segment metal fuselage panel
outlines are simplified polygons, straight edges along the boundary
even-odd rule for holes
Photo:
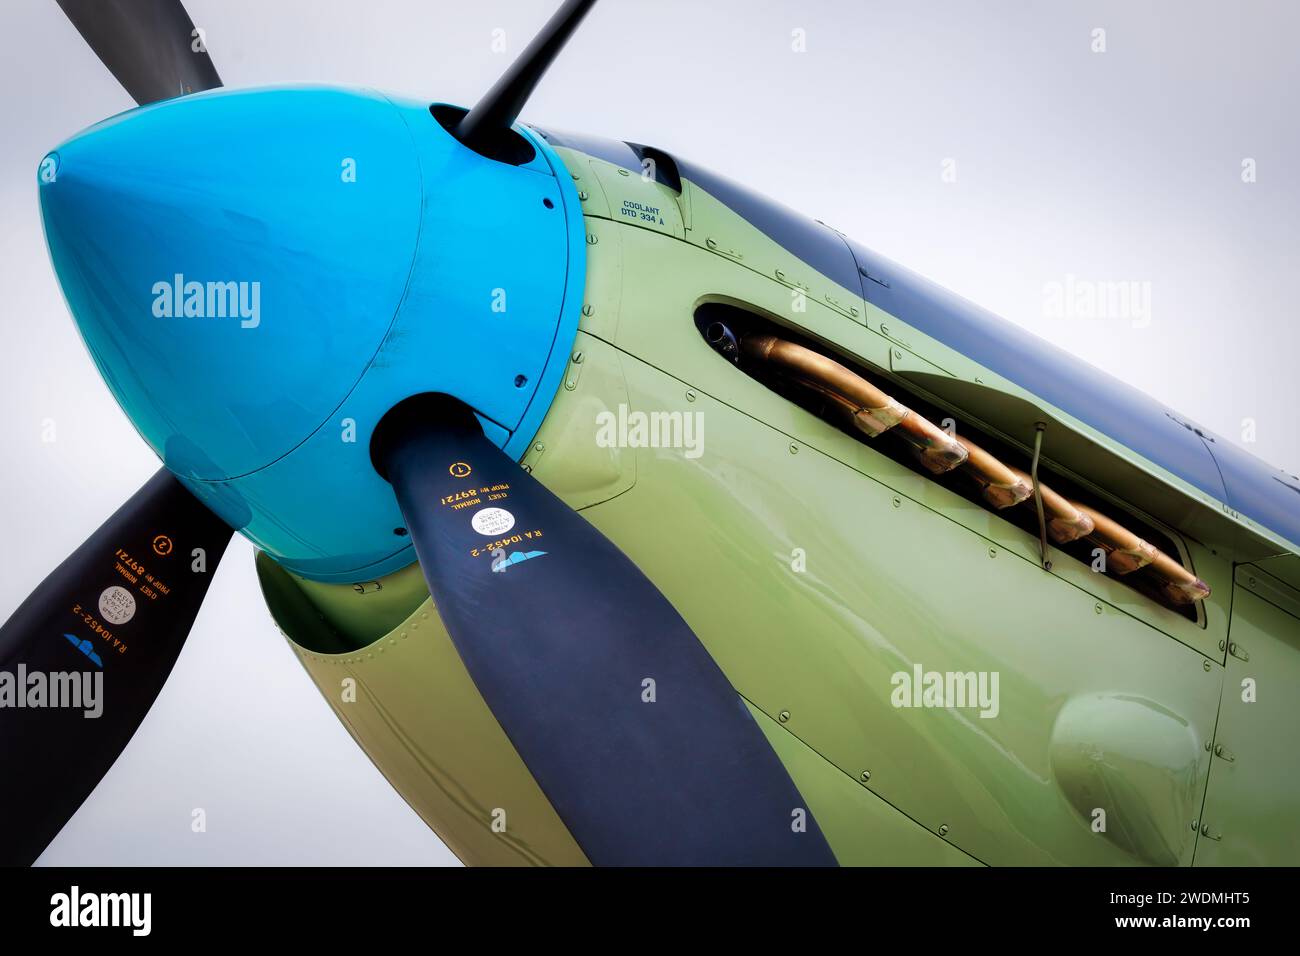
[[[1294,866],[1300,858],[1300,830],[1294,823],[1300,800],[1300,763],[1295,754],[1296,701],[1300,699],[1300,593],[1252,565],[1237,568],[1230,645],[1222,701],[1215,738],[1214,757],[1195,860],[1197,865]]]

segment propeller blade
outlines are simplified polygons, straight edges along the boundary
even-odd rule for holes
[[[92,49],[133,98],[141,105],[223,86],[222,82],[191,19],[180,0],[57,0],[59,5]]]
[[[453,133],[462,143],[478,152],[490,155],[497,138],[513,125],[537,84],[594,4],[596,0],[566,0],[524,51],[477,104],[462,118]]]
[[[382,421],[372,452],[377,468],[392,484],[440,616],[477,687],[539,784],[592,863],[599,865],[835,865],[835,859],[803,799],[735,689],[672,605],[626,555],[486,438],[469,407],[445,396],[423,396],[403,402]]]
[[[64,826],[122,752],[157,697],[193,624],[232,531],[163,468],[38,587],[0,629],[0,865],[30,865]]]

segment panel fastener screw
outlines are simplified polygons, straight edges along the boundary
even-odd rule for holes
[[[535,451],[540,452],[544,451],[545,447],[544,442],[538,442],[533,446]]]
[[[592,315],[594,311],[594,307],[590,304],[583,305],[582,311],[583,315],[588,316]]]
[[[581,201],[585,201],[589,198],[588,194],[584,191],[579,191],[579,197]]]
[[[790,718],[790,712],[786,710],[782,710],[778,716],[779,721],[782,723],[788,722]]]
[[[1226,650],[1227,644],[1226,640],[1220,640],[1218,644],[1219,650],[1222,651]]]
[[[791,454],[797,454],[799,450],[797,444],[791,442],[789,449]]]
[[[938,831],[939,835],[944,836],[949,832],[949,828],[946,824],[940,826]]]
[[[1094,606],[1095,613],[1099,615],[1103,613],[1103,605],[1097,602]]]
[[[579,364],[583,361],[584,357],[584,353],[580,351],[575,351],[572,356],[572,362],[575,364]]]
[[[860,779],[864,782],[866,782],[870,780],[871,775],[870,771],[864,770],[860,775]]]
[[[1191,823],[1191,830],[1196,831],[1199,827],[1199,821],[1194,819]]]
[[[694,402],[697,396],[694,390],[688,390],[686,393],[686,397],[689,402]]]
[[[593,234],[588,234],[587,239],[588,244],[594,245],[598,243],[598,237]]]
[[[1203,670],[1207,672],[1211,671],[1211,664],[1208,660],[1203,662]]]
[[[997,554],[997,549],[992,547],[988,549],[989,558],[996,558]]]

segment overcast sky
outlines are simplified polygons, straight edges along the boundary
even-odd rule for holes
[[[1243,420],[1256,423],[1252,453],[1300,473],[1300,432],[1295,423],[1300,332],[1295,321],[1300,226],[1300,56],[1300,5],[1290,2],[919,0],[808,2],[602,0],[529,105],[523,119],[657,145],[723,172],[808,213],[1146,391],[1234,442],[1243,442]],[[387,785],[341,727],[278,635],[258,597],[250,544],[238,537],[215,578],[204,612],[149,720],[103,783],[43,858],[45,863],[455,863],[454,859]],[[0,616],[5,615],[158,467],[97,376],[68,317],[44,250],[34,174],[44,153],[78,129],[133,105],[51,0],[9,0],[0,11],[0,277],[5,294],[0,445],[5,451],[0,518],[8,543],[0,560]],[[486,89],[551,12],[549,2],[414,0],[192,0],[187,4],[228,87],[309,81],[361,85],[468,105]],[[1145,314],[1083,316],[1053,310],[1049,290],[1070,283],[1134,282],[1150,296]],[[190,833],[194,807],[207,811],[208,833]],[[58,441],[41,443],[43,420],[57,422]],[[491,51],[495,29],[505,30],[507,54]]]

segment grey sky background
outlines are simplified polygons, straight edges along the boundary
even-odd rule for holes
[[[1300,56],[1300,6],[1287,0],[1096,2],[912,0],[646,2],[602,0],[529,105],[524,120],[650,143],[712,167],[817,218],[1131,383],[1232,441],[1243,443],[1243,419],[1257,423],[1253,454],[1300,473],[1300,430],[1296,425],[1296,281],[1300,266]],[[455,864],[455,859],[389,787],[335,719],[278,634],[258,596],[250,544],[237,537],[215,578],[204,612],[146,726],[42,860],[46,864]],[[99,379],[68,317],[44,248],[34,174],[44,153],[82,127],[133,105],[51,0],[9,0],[0,14],[0,277],[4,294],[0,434],[5,466],[0,479],[0,616],[7,616],[36,585],[158,467]],[[304,82],[363,85],[467,105],[487,88],[551,13],[552,2],[399,0],[187,0],[224,81],[232,87]],[[1053,317],[1043,289],[1070,276],[1089,281],[1150,283],[1150,319]],[[191,833],[191,810],[207,811],[208,832]],[[1256,162],[1257,182],[1242,182],[1242,160]],[[1095,28],[1106,30],[1106,53],[1092,52]],[[41,443],[45,419],[56,422],[57,441]],[[490,49],[497,28],[505,30],[506,54]],[[806,31],[806,53],[791,49],[795,29]],[[955,182],[941,175],[954,159]]]

